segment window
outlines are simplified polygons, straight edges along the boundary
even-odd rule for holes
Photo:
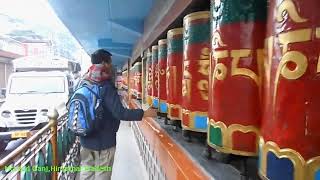
[[[10,92],[10,94],[24,94],[28,93],[28,94],[32,93],[36,94],[51,93],[64,93],[65,91],[65,84],[64,77],[62,76],[53,77],[47,76],[40,77],[38,76],[30,76],[26,77],[13,77],[11,81]]]

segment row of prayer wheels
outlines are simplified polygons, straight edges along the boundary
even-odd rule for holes
[[[126,70],[125,69],[122,73],[122,87],[125,89],[129,88],[128,87],[128,71]]]
[[[211,12],[207,11],[195,12],[184,17],[182,28],[171,29],[167,33],[167,39],[160,39],[157,45],[151,47],[147,54],[146,66],[147,96],[147,103],[156,108],[162,113],[166,113],[168,118],[173,121],[181,120],[182,128],[186,130],[207,133],[207,144],[219,152],[244,156],[259,156],[259,173],[262,178],[273,180],[283,179],[298,180],[320,180],[320,35],[320,16],[317,12],[320,8],[320,1],[314,0],[303,1],[299,0],[248,0],[244,1],[234,0],[211,0]]]
[[[184,129],[200,132],[207,132],[208,93],[210,42],[210,12],[205,11],[203,12],[197,12],[189,15],[184,18],[184,25],[187,31],[180,28],[169,30],[167,34],[167,39],[162,39],[158,41],[158,45],[152,47],[147,56],[146,69],[148,70],[147,77],[147,103],[158,109],[160,113],[166,113],[170,120],[182,120],[182,125]]]
[[[142,94],[142,83],[141,85],[142,79],[142,66],[141,62],[137,62],[133,64],[133,65],[130,69],[130,83],[131,81],[130,87],[132,95],[134,95],[137,99],[141,99]]]

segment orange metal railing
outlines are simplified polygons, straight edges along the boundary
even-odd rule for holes
[[[160,125],[151,118],[144,118],[143,120],[138,122],[134,122],[132,127],[139,147],[140,153],[142,157],[149,175],[149,179],[158,179],[191,180],[206,180],[211,178],[206,172],[201,169],[197,163],[192,160],[189,156],[160,126]],[[127,102],[123,101],[124,104],[129,104],[129,108],[141,108],[140,103],[133,99],[128,99],[127,94],[123,93],[121,94]]]
[[[65,171],[60,171],[66,166],[74,166],[78,164],[77,158],[79,154],[79,143],[78,139],[67,131],[67,118],[66,114],[62,116],[58,119],[58,114],[55,109],[50,113],[48,114],[49,122],[42,128],[25,141],[25,142],[14,150],[9,154],[0,160],[0,179],[50,179],[54,180],[59,179],[67,179],[75,176],[75,172]]]

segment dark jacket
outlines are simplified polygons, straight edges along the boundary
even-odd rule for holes
[[[89,149],[98,151],[107,149],[112,147],[116,145],[116,134],[119,128],[120,120],[129,121],[138,121],[142,119],[144,113],[142,109],[130,109],[124,108],[120,100],[120,98],[114,85],[110,79],[102,83],[104,90],[104,98],[103,100],[104,104],[105,116],[103,122],[99,122],[99,126],[96,131],[88,136],[84,137],[80,137],[80,142],[82,146]]]

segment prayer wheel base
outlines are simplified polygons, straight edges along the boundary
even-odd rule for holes
[[[206,145],[206,148],[202,154],[202,156],[208,159],[209,160],[213,159],[212,158],[212,152],[215,151],[213,148],[208,145]]]
[[[141,101],[142,97],[141,93],[137,93],[137,94],[136,96],[139,101],[140,99]]]
[[[156,114],[161,118],[167,118],[167,113],[163,113],[159,112]]]
[[[190,131],[186,130],[182,130],[182,134],[184,138],[184,140],[188,142],[192,142],[191,134]]]
[[[165,118],[164,123],[166,125],[168,125],[168,118]]]
[[[167,114],[168,110],[168,106],[166,102],[167,101],[161,100],[160,99],[159,108],[159,112],[162,113]]]
[[[207,129],[201,129],[193,128],[186,126],[182,124],[182,129],[188,131],[196,132],[201,133],[205,133],[206,134],[207,133]]]
[[[240,151],[229,148],[221,147],[217,145],[210,142],[207,142],[209,146],[210,146],[216,150],[216,151],[227,154],[239,155],[240,156],[249,156],[256,157],[257,155],[257,153],[253,152]],[[210,134],[207,135],[210,136]]]
[[[167,125],[168,125],[168,120],[167,113],[164,113],[158,112],[157,115],[159,118],[160,119],[164,119],[164,124]]]
[[[207,121],[208,117],[207,116],[207,112],[193,111],[192,111],[186,109],[182,109],[182,125],[183,129],[192,131],[199,132],[207,133]]]
[[[206,133],[200,132],[198,132],[187,130],[183,128],[182,130],[182,134],[184,138],[187,142],[191,142],[195,139],[200,142],[204,144],[206,144]]]
[[[159,109],[157,108],[159,108],[159,99],[157,98],[153,98],[152,103],[153,108]]]
[[[150,106],[152,106],[152,98],[153,100],[152,96],[147,96],[146,101],[147,99],[147,104]]]
[[[167,117],[172,121],[176,121],[176,120],[180,121],[181,119],[181,109],[180,105],[170,104],[168,104],[168,112]]]
[[[210,119],[208,126],[208,138],[207,140],[209,145],[217,150],[217,151],[225,153],[230,154],[245,156],[258,156],[258,147],[259,131],[256,127],[252,126],[246,126],[238,124],[234,124],[227,126],[222,122],[216,122]]]
[[[280,179],[278,178],[284,179],[301,180],[305,179],[312,180],[319,180],[320,176],[320,156],[314,157],[308,160],[306,160],[296,151],[292,149],[288,148],[281,148],[274,142],[268,140],[265,144],[263,139],[261,137],[259,147],[260,145],[259,168],[259,175],[264,179]]]
[[[177,120],[174,120],[168,119],[169,121],[168,120],[168,125],[169,125],[173,126],[173,130],[176,132],[180,131],[178,130],[181,129],[181,121]]]

